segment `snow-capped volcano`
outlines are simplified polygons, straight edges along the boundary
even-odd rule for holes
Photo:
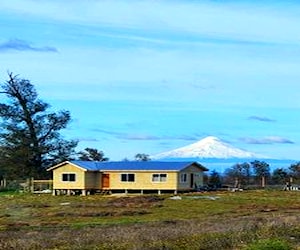
[[[162,153],[152,156],[153,159],[176,158],[221,158],[225,159],[232,158],[267,158],[260,155],[247,151],[234,147],[218,138],[213,136],[209,136],[197,142],[177,149]]]

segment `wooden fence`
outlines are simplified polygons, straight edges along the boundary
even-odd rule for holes
[[[28,178],[24,180],[10,180],[4,179],[0,180],[0,191],[3,190],[18,190],[22,192],[42,193],[51,193],[53,188],[53,180],[36,180],[32,178]]]

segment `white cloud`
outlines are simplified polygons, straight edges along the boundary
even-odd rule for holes
[[[260,116],[254,115],[247,118],[250,120],[254,120],[264,122],[275,122],[276,120],[263,116]]]
[[[19,51],[26,51],[45,52],[58,52],[58,50],[56,48],[47,46],[41,46],[43,47],[37,46],[33,46],[30,42],[18,39],[11,39],[11,40],[0,43],[0,52],[4,52],[12,50]]]
[[[251,137],[245,138],[241,138],[241,140],[247,143],[252,144],[294,144],[294,142],[286,138],[281,137],[277,136],[265,136],[267,137],[259,138],[249,138]]]
[[[274,4],[272,8],[266,8],[264,4],[252,3],[236,3],[204,1],[203,2],[189,1],[104,1],[45,1],[25,0],[23,1],[11,0],[0,3],[1,10],[10,13],[16,13],[25,17],[32,17],[50,21],[85,25],[115,27],[150,30],[175,32],[193,33],[215,38],[228,38],[240,40],[251,41],[282,42],[297,43],[300,37],[299,16],[300,8],[298,4],[290,5],[278,5]]]

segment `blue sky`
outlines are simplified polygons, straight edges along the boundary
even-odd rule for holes
[[[154,1],[132,1],[26,0],[12,0],[0,2],[0,82],[7,80],[7,70],[31,81],[38,90],[40,98],[50,103],[53,109],[66,109],[71,112],[73,120],[68,129],[62,132],[65,137],[79,140],[78,150],[88,147],[93,147],[103,151],[111,160],[132,159],[136,153],[156,154],[189,144],[211,135],[226,141],[237,147],[276,158],[287,158],[299,160],[300,144],[299,122],[300,118],[300,1],[294,1]]]

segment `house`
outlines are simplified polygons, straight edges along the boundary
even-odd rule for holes
[[[132,161],[112,162],[78,161],[66,161],[47,169],[53,172],[53,195],[64,194],[79,193],[83,195],[96,192],[106,192],[113,193],[120,192],[129,193],[135,192],[144,193],[157,192],[159,195],[163,192],[174,192],[175,194],[179,191],[189,191],[193,190],[197,187],[203,185],[203,172],[209,170],[197,162],[169,162],[147,161]]]

